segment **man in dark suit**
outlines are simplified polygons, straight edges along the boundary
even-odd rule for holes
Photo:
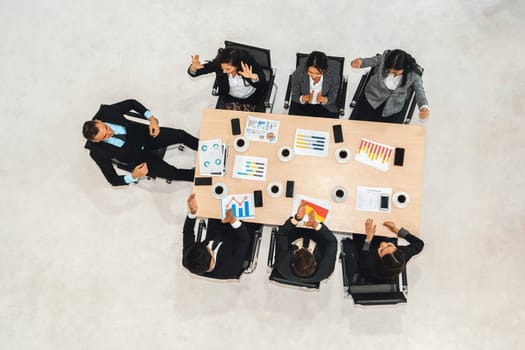
[[[381,237],[374,237],[376,230],[376,226],[372,219],[368,218],[365,223],[365,229],[366,237],[359,254],[358,262],[360,274],[369,280],[379,282],[391,280],[404,270],[408,261],[415,255],[421,252],[424,246],[424,242],[403,228],[398,228],[392,221],[387,221],[383,223],[390,231],[407,240],[410,244],[406,246],[397,246],[397,238]]]
[[[178,169],[163,160],[152,152],[153,150],[175,144],[181,143],[196,151],[198,147],[198,139],[183,130],[161,127],[159,129],[158,121],[149,110],[136,100],[131,99],[110,105],[102,105],[92,120],[85,122],[83,126],[83,134],[87,141],[84,147],[90,150],[90,156],[97,164],[108,181],[114,186],[122,186],[139,180],[139,178],[147,175],[172,180],[193,181],[194,175],[194,169]],[[128,164],[133,168],[132,173],[124,176],[117,175],[112,163],[112,158]],[[149,126],[129,120],[123,115],[133,110],[139,113],[139,117],[149,120]]]
[[[295,226],[305,217],[305,204],[301,203],[295,216],[288,219],[280,228],[276,236],[276,253],[274,267],[286,279],[299,282],[308,282],[313,283],[318,282],[329,277],[334,270],[337,250],[337,240],[333,233],[323,224],[316,221],[313,209],[309,214],[305,225],[313,229],[299,228]]]
[[[197,206],[195,194],[191,194],[187,201],[189,212],[185,221],[183,231],[183,266],[187,268],[190,272],[207,277],[219,279],[234,279],[239,278],[244,269],[244,261],[249,259],[250,238],[247,224],[235,219],[230,208],[226,213],[225,218],[221,221],[213,219],[209,219],[207,229],[206,240],[202,242],[195,242],[195,234],[194,230],[196,218]]]

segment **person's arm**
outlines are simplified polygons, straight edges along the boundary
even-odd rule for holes
[[[340,85],[340,77],[334,74],[332,74],[328,72],[324,74],[327,79],[327,83],[329,83],[327,96],[326,94],[325,96],[327,97],[327,102],[324,104],[334,104],[334,106],[336,102],[338,89]]]
[[[188,73],[191,77],[195,77],[215,72],[215,66],[212,62],[208,62],[203,64],[201,68],[199,68],[195,69],[193,64],[189,66],[187,71]]]
[[[325,224],[321,224],[321,228],[312,236],[317,238],[313,239],[319,243],[323,242],[324,246],[323,256],[317,267],[316,274],[315,272],[316,279],[321,280],[329,277],[333,271],[335,267],[336,258],[337,254],[337,240],[335,236],[332,232]]]
[[[188,213],[184,223],[183,232],[183,257],[187,250],[195,244],[195,234],[194,230],[196,218],[196,214],[198,206],[197,204],[196,197],[194,193],[193,193],[187,198]]]
[[[125,176],[119,176],[116,172],[113,166],[112,160],[104,157],[100,157],[94,156],[94,151],[91,151],[90,156],[96,163],[102,172],[107,181],[113,186],[124,186],[130,184],[126,182]]]
[[[403,238],[409,242],[410,244],[406,246],[401,246],[397,248],[402,250],[405,256],[407,262],[413,256],[420,253],[424,246],[424,242],[420,239],[412,234],[408,231],[402,227],[398,232],[398,236]]]
[[[429,116],[430,110],[426,96],[423,84],[423,81],[421,77],[415,73],[412,73],[416,76],[413,87],[414,85],[415,98],[420,111],[419,116],[421,119],[425,119]]]
[[[241,68],[238,72],[241,76],[247,80],[249,84],[256,88],[256,89],[262,86],[265,82],[265,78],[264,73],[262,69],[259,65],[255,64],[250,65],[242,61],[241,62]]]

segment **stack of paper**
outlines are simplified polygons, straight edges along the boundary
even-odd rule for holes
[[[228,150],[227,145],[223,144],[221,138],[216,138],[218,139],[213,139],[199,142],[199,155],[200,175],[224,176],[226,170],[226,165]]]

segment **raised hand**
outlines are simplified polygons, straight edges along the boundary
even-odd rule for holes
[[[252,71],[253,67],[241,61],[241,70],[237,72],[245,78],[253,80],[258,80],[258,75],[253,73]]]
[[[371,241],[376,232],[376,226],[371,218],[368,218],[365,222],[365,227],[366,239],[369,243]]]
[[[400,229],[396,226],[394,222],[390,221],[387,221],[383,222],[383,225],[389,229],[392,232],[396,234],[398,234],[398,233]]]
[[[236,220],[234,216],[233,215],[232,209],[227,209],[225,213],[225,217],[226,218],[222,219],[222,223],[228,223],[233,224],[235,221]]]
[[[298,208],[297,212],[295,216],[295,218],[297,221],[301,221],[304,217],[305,213],[305,204],[302,200]]]
[[[196,197],[195,193],[193,193],[188,197],[187,202],[188,208],[190,213],[194,215],[197,211],[198,206],[197,204]]]
[[[199,54],[194,54],[196,55],[192,55],[192,61],[190,69],[193,72],[197,71],[197,70],[202,68],[204,67],[201,63],[200,61]]]
[[[313,228],[317,227],[318,223],[315,218],[315,212],[313,209],[309,212],[308,216],[308,220],[309,221],[305,222],[305,225]]]
[[[303,95],[301,97],[302,102],[305,103],[311,103],[313,99],[314,91],[312,90],[309,94]]]

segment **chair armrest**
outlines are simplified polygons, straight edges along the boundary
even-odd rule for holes
[[[370,74],[372,70],[371,70],[364,74],[363,74],[361,78],[357,88],[352,98],[350,105],[351,108],[354,108],[357,103],[358,98],[359,98],[364,90],[364,88],[366,85],[370,76]]]
[[[287,87],[284,102],[284,109],[288,109],[290,104],[290,100],[292,81],[292,74],[290,74],[289,77],[287,84]]]
[[[205,228],[206,230],[206,223],[204,219],[200,219],[199,222],[198,226],[198,230],[196,238],[196,242],[201,242],[202,238],[202,233]]]
[[[401,288],[401,292],[406,296],[408,293],[408,281],[407,276],[406,267],[405,265],[405,270],[402,272],[401,277],[402,284]]]
[[[270,78],[268,82],[268,86],[264,103],[266,108],[271,108],[273,104],[270,100],[272,92],[273,86],[275,85],[274,82],[276,73],[276,69],[272,69]]]
[[[340,96],[338,96],[338,101],[339,101],[338,105],[339,109],[339,115],[344,117],[345,111],[346,98],[348,82],[348,78],[345,74],[343,77],[342,84],[340,91]]]
[[[274,263],[274,256],[275,252],[276,240],[277,228],[275,227],[272,228],[271,237],[269,250],[268,257],[267,266],[269,267],[273,267]]]
[[[219,90],[217,78],[215,78],[214,83],[212,88],[212,92],[211,92],[213,96],[218,96],[219,94]]]
[[[344,252],[343,248],[343,244],[342,240],[340,244],[341,246],[341,252],[339,256],[342,266],[343,283],[344,291],[344,295],[347,296],[350,294],[349,291],[349,285],[350,285],[347,272],[346,263],[346,255]]]
[[[250,257],[250,262],[248,266],[244,271],[245,274],[251,273],[256,269],[258,261],[258,258],[260,247],[262,235],[262,229],[263,225],[260,229],[254,232],[254,240]]]

